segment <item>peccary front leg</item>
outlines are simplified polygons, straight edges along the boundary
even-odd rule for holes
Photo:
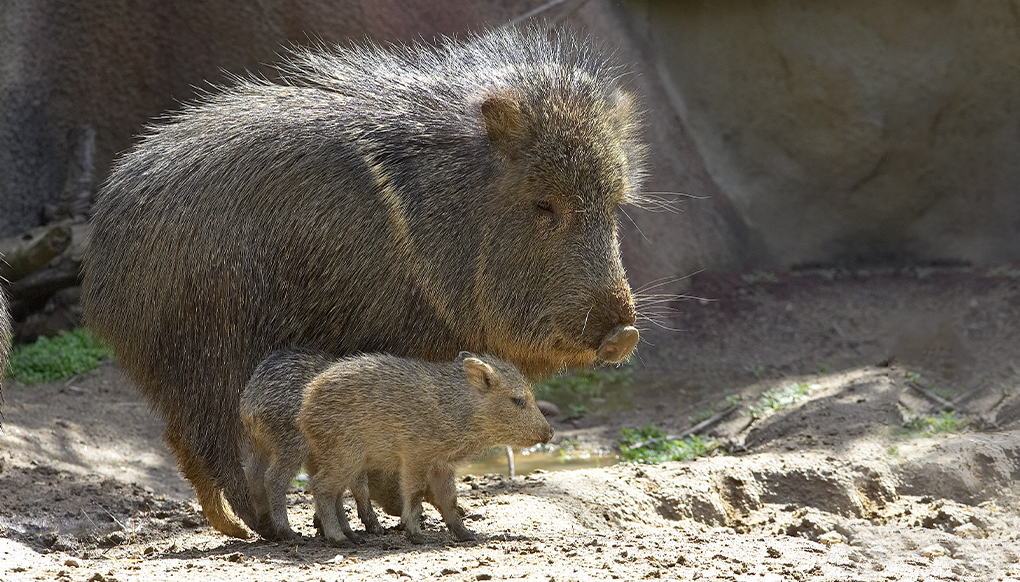
[[[403,504],[401,523],[404,527],[407,539],[412,543],[419,544],[424,543],[425,539],[421,529],[420,519],[423,511],[422,504],[426,488],[427,475],[422,471],[413,469],[405,462],[401,468],[400,480]]]
[[[371,503],[369,486],[367,473],[363,473],[356,478],[352,491],[356,502],[358,514],[360,519],[364,525],[367,533],[372,534],[383,534],[384,530],[379,522]]]
[[[460,541],[476,540],[475,534],[464,526],[461,516],[461,512],[457,502],[454,465],[446,464],[434,467],[429,477],[429,485],[435,505],[440,512],[449,529],[456,539]]]

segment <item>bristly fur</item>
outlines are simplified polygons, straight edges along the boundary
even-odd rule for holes
[[[533,377],[597,360],[620,361],[636,343],[634,304],[620,258],[615,210],[638,194],[643,165],[635,102],[619,84],[617,71],[586,41],[564,32],[510,28],[443,43],[439,46],[364,47],[298,50],[281,69],[281,82],[250,78],[216,90],[156,126],[117,162],[96,203],[92,240],[83,262],[84,320],[107,342],[167,426],[165,436],[213,526],[234,536],[246,533],[223,506],[221,489],[238,515],[254,528],[256,519],[242,471],[243,435],[237,397],[256,366],[273,350],[301,346],[341,356],[359,352],[380,352],[446,362],[462,350],[493,353]]]

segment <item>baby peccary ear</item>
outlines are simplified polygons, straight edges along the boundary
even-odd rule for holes
[[[455,361],[459,362],[463,362],[466,358],[474,358],[478,357],[473,353],[468,351],[461,351],[455,359]]]
[[[464,369],[468,380],[470,384],[480,391],[484,392],[492,388],[494,371],[492,367],[477,357],[470,357],[463,360]]]
[[[485,99],[481,105],[481,111],[488,135],[498,151],[507,156],[512,157],[525,145],[529,138],[527,122],[517,102],[507,95],[494,95]]]

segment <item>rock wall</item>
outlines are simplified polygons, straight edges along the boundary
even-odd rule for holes
[[[568,11],[567,24],[599,39],[633,72],[627,79],[645,109],[652,167],[646,189],[674,200],[675,211],[651,212],[630,207],[622,218],[624,260],[636,288],[661,278],[672,280],[703,268],[792,267],[801,265],[915,262],[987,264],[1020,259],[1020,6],[1013,0],[986,0],[978,3],[902,0],[865,7],[852,3],[764,0],[752,4],[736,1],[593,0],[554,6],[540,16],[555,18]],[[380,41],[406,41],[497,25],[540,6],[545,2],[387,0],[220,2],[203,1],[114,3],[47,0],[10,0],[0,15],[0,237],[15,235],[54,218],[49,208],[88,177],[96,188],[118,152],[128,148],[147,123],[235,73],[265,72],[284,46],[315,38],[342,43],[367,37]],[[96,136],[88,145],[94,172],[74,169],[78,135]]]
[[[715,1],[628,0],[636,34],[650,44],[656,68],[671,91],[672,105],[683,121],[711,175],[752,231],[749,239],[762,243],[761,264],[783,267],[817,263],[946,262],[990,263],[1020,259],[1020,4],[1012,0],[956,1],[899,0],[881,3],[819,2],[811,0]]]
[[[104,179],[117,153],[126,150],[148,122],[233,75],[250,71],[272,74],[264,64],[276,61],[283,47],[319,38],[332,44],[371,38],[379,42],[427,39],[500,24],[545,4],[544,0],[523,2],[450,0],[439,3],[423,0],[268,0],[264,2],[184,0],[170,3],[151,1],[94,3],[85,0],[9,0],[0,11],[0,209],[0,237],[16,235],[51,219],[47,211],[82,173],[73,169],[76,135],[95,135],[90,158],[95,160],[94,189]],[[566,14],[566,24],[600,39],[623,62],[631,65],[630,83],[648,111],[652,169],[649,191],[693,193],[704,199],[679,199],[677,212],[648,212],[630,207],[622,221],[625,261],[635,286],[664,277],[674,279],[708,266],[744,264],[743,223],[715,186],[650,63],[647,43],[634,37],[626,11],[609,0],[591,0],[578,8],[576,3],[551,8],[540,15],[551,19]]]

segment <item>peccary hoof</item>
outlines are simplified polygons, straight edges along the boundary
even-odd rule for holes
[[[560,412],[557,406],[550,402],[542,400],[536,400],[536,405],[539,410],[545,418],[558,416]]]
[[[628,356],[636,346],[639,339],[639,332],[633,325],[620,325],[615,328],[605,336],[597,352],[597,357],[602,360],[609,363],[618,363]]]

